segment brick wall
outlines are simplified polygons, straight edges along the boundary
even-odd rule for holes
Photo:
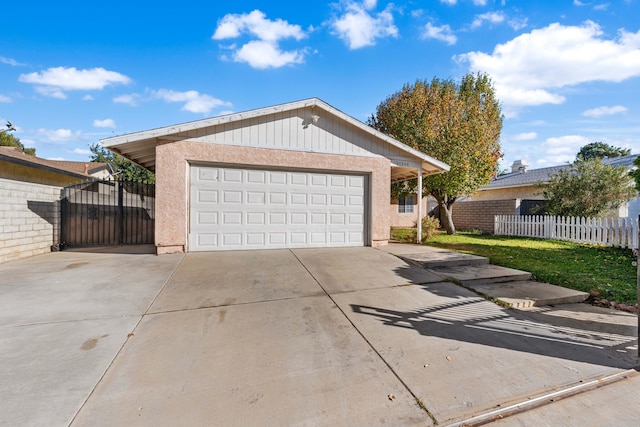
[[[61,187],[30,183],[0,178],[0,263],[12,260],[50,252],[53,245],[58,243],[59,235],[59,203]]]
[[[493,233],[494,229],[494,215],[516,215],[517,198],[509,200],[464,201],[455,203],[453,206],[452,216],[455,227],[459,230],[478,230],[489,233]]]

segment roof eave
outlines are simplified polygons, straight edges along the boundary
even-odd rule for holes
[[[62,175],[83,179],[93,179],[95,178],[82,174],[81,174],[63,169],[56,168],[51,166],[41,164],[28,161],[27,159],[23,159],[7,156],[2,156],[0,153],[0,160],[19,165],[28,167],[39,170],[56,173]]]
[[[317,98],[310,98],[304,100],[236,113],[149,130],[116,136],[99,140],[102,146],[128,158],[138,164],[151,170],[154,169],[155,161],[141,163],[139,159],[128,157],[125,152],[117,147],[121,145],[130,143],[143,144],[147,143],[158,144],[160,139],[167,138],[177,134],[212,126],[258,117],[269,114],[279,113],[302,108],[319,108],[347,122],[357,128],[388,144],[393,146],[410,155],[423,164],[431,165],[430,170],[439,173],[450,171],[449,165],[410,147],[346,114]]]

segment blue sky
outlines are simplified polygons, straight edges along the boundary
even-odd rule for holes
[[[107,137],[313,97],[317,97],[364,122],[383,99],[418,79],[460,79],[465,73],[481,71],[492,76],[505,117],[501,141],[504,154],[503,169],[522,158],[535,168],[571,162],[582,145],[598,141],[640,152],[640,0],[604,1],[534,1],[448,0],[383,2],[373,0],[325,2],[310,0],[300,3],[271,1],[181,2],[145,1],[75,2],[15,2],[4,8],[0,31],[0,121],[11,120],[17,128],[15,135],[27,146],[36,148],[38,157],[86,161],[90,144]]]

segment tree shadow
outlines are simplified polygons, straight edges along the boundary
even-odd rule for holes
[[[637,363],[637,327],[609,320],[616,317],[607,317],[601,321],[580,321],[575,318],[571,320],[553,314],[553,310],[539,310],[534,313],[506,309],[488,301],[453,283],[440,282],[420,286],[425,291],[438,296],[437,300],[446,302],[425,306],[421,309],[403,311],[398,309],[351,304],[352,313],[375,317],[382,325],[414,330],[425,337],[434,337],[575,361],[624,369],[635,367]]]

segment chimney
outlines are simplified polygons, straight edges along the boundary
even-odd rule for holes
[[[523,173],[527,172],[528,167],[528,163],[524,160],[515,160],[511,168],[512,169],[512,173],[518,172]]]
[[[87,175],[89,170],[89,165],[85,163],[84,168],[84,174]]]

